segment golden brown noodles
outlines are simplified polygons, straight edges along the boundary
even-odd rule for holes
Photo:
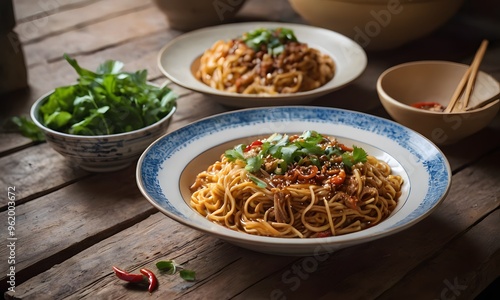
[[[335,67],[332,58],[305,44],[297,41],[290,30],[280,28],[273,31],[263,29],[245,34],[240,38],[227,41],[219,40],[201,56],[199,69],[196,74],[197,78],[206,84],[218,90],[243,94],[286,94],[307,91],[320,87],[333,78]],[[261,44],[255,44],[251,38],[256,36]],[[288,33],[292,38],[283,38],[283,32]],[[264,33],[267,44],[261,41]]]
[[[314,132],[306,132],[299,136],[273,135],[267,139],[256,141],[250,145],[239,145],[225,153],[220,159],[198,175],[192,189],[190,204],[197,212],[214,222],[234,230],[262,236],[283,237],[322,237],[340,235],[361,230],[375,225],[386,219],[395,208],[401,193],[402,177],[391,174],[391,167],[386,163],[366,154],[363,149],[355,147],[351,148],[339,143],[333,138],[326,138]],[[294,151],[291,158],[282,154]],[[317,153],[302,155],[297,158],[296,153]]]

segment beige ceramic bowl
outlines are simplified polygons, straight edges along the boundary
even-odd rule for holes
[[[447,113],[430,111],[412,107],[411,104],[419,102],[437,102],[444,106],[447,105],[460,81],[468,66],[463,64],[443,61],[420,61],[406,63],[392,67],[381,74],[377,82],[377,90],[381,103],[392,118],[398,122],[422,134],[436,144],[441,145],[453,144],[462,139],[473,134],[487,126],[495,117],[500,107],[500,101],[495,101],[481,108],[469,111]],[[476,84],[470,99],[470,106],[497,95],[500,91],[500,84],[492,76],[480,71],[476,80]]]
[[[327,28],[345,35],[354,40],[364,48],[368,50],[378,50],[394,48],[426,35],[442,25],[458,11],[464,0],[289,0],[292,8],[307,21],[313,25]]]
[[[187,31],[213,25],[217,25],[230,22],[241,8],[244,4],[246,0],[154,0],[158,8],[165,14],[171,28]]]

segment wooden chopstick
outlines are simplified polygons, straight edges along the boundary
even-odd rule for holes
[[[488,45],[488,40],[483,40],[481,44],[474,57],[473,61],[463,76],[449,103],[444,112],[450,112],[454,109],[457,102],[460,97],[465,85],[465,91],[463,95],[461,106],[457,109],[464,110],[467,108],[469,101],[475,82],[480,65],[485,53],[486,49]]]
[[[457,87],[449,103],[443,112],[447,113],[451,112],[463,91],[464,88],[469,79],[469,77],[471,73],[471,66],[469,66],[464,74]]]
[[[461,109],[464,110],[467,108],[477,75],[479,67],[484,56],[486,49],[488,45],[488,41],[487,40],[483,40],[480,47],[477,52],[473,61],[471,73],[466,88],[463,100],[463,104]]]

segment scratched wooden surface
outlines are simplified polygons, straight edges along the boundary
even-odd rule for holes
[[[144,199],[135,184],[135,166],[109,174],[88,173],[55,152],[46,143],[37,144],[4,128],[0,134],[0,186],[4,195],[0,204],[1,239],[6,245],[8,209],[5,195],[9,186],[16,186],[15,292],[7,292],[10,249],[0,246],[0,285],[7,299],[134,299],[147,296],[143,289],[125,285],[114,276],[110,266],[117,265],[131,271],[153,266],[157,260],[172,259],[196,271],[197,281],[187,282],[176,276],[161,275],[159,289],[148,297],[156,299],[475,299],[486,289],[500,276],[500,199],[500,116],[489,127],[457,144],[441,148],[451,164],[453,175],[451,190],[442,205],[426,219],[411,228],[392,236],[318,257],[294,257],[267,255],[239,248],[181,225],[161,214]],[[30,88],[0,96],[0,122],[3,126],[11,116],[27,114],[32,103],[43,94],[76,78],[73,70],[62,58],[63,52],[72,55],[84,66],[93,69],[105,59],[121,60],[129,70],[148,69],[150,81],[161,83],[165,81],[156,64],[156,57],[162,46],[183,32],[170,29],[168,22],[152,1],[146,0],[63,0],[43,1],[15,0],[16,31],[26,59]],[[401,62],[425,59],[442,59],[469,63],[480,40],[487,34],[491,44],[480,68],[500,80],[500,34],[489,27],[469,30],[472,16],[463,11],[442,28],[429,36],[398,49],[368,54],[368,67],[361,77],[347,87],[313,101],[311,105],[345,108],[388,118],[376,95],[375,83],[382,70]],[[169,132],[198,119],[228,110],[205,96],[171,85],[181,96],[178,109]],[[248,0],[236,20],[267,20],[283,22],[304,22],[291,8],[286,0]]]

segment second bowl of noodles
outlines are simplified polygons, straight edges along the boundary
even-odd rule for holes
[[[158,65],[163,74],[177,84],[191,90],[202,93],[222,104],[234,107],[248,107],[302,104],[341,88],[359,77],[366,67],[367,59],[365,52],[359,45],[345,36],[329,30],[306,25],[268,22],[249,22],[216,26],[198,30],[182,35],[168,43],[160,52],[158,59]]]

